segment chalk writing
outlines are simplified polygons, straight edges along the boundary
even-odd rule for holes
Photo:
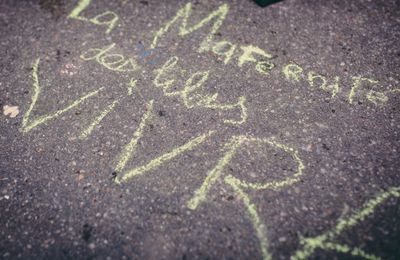
[[[172,26],[176,24],[178,31],[178,36],[185,37],[210,24],[211,28],[201,42],[198,51],[201,52],[210,51],[223,57],[224,64],[228,64],[237,49],[237,45],[227,40],[215,41],[213,37],[221,27],[229,11],[229,6],[224,4],[207,14],[202,20],[195,22],[190,22],[192,15],[192,4],[188,3],[182,8],[177,11],[176,15],[158,30],[155,34],[149,50],[144,49],[144,45],[140,43],[140,59],[144,60],[157,53],[156,48],[160,39],[165,36],[168,31],[172,30]],[[238,58],[238,66],[241,67],[247,62],[251,62],[255,63],[255,70],[264,75],[269,75],[269,72],[277,66],[268,60],[273,55],[256,46],[250,45],[248,46],[239,46],[243,53]],[[318,89],[331,93],[331,98],[335,98],[341,90],[339,83],[340,78],[336,75],[330,84],[326,76],[310,71],[306,76],[309,86],[313,88],[318,85]],[[131,71],[136,70],[137,64],[131,60],[125,62],[122,55],[112,54],[105,57],[101,60],[97,57],[97,61],[104,66],[112,70],[121,71]],[[115,18],[104,21],[99,20],[104,16],[111,15],[109,11],[90,19],[80,16],[80,15],[90,4],[92,0],[81,0],[68,17],[91,22],[95,24],[107,24],[110,26],[114,26],[116,22]],[[294,83],[299,82],[303,76],[303,69],[298,65],[294,63],[289,63],[284,66],[282,70],[286,80]],[[367,100],[376,105],[380,105],[386,103],[390,97],[386,95],[393,92],[389,90],[381,92],[373,89],[366,93],[359,93],[365,96]],[[351,105],[358,90],[361,86],[362,81],[376,84],[378,82],[374,80],[360,77],[353,77],[354,83],[348,94],[347,100]],[[146,64],[153,64],[160,60],[156,57],[155,59],[150,59]],[[263,57],[260,59],[254,58],[254,54]],[[108,28],[107,33],[113,28]],[[124,67],[128,66],[131,68]]]
[[[87,9],[90,4],[91,4],[92,0],[80,0],[77,5],[71,12],[68,17],[74,19],[75,19],[87,22],[97,25],[103,25],[107,26],[106,34],[107,32],[107,34],[111,32],[113,30],[117,23],[119,18],[117,14],[111,11],[106,11],[93,17],[94,18],[89,19],[79,15],[86,9]],[[108,17],[110,19],[104,19]]]
[[[368,100],[376,105],[380,105],[386,103],[388,100],[389,99],[387,95],[384,93],[373,90],[370,90],[367,94],[367,98]],[[389,93],[391,92],[387,92],[385,93]]]
[[[171,26],[181,20],[179,27],[178,35],[184,37],[205,26],[213,20],[211,29],[200,44],[198,51],[199,52],[211,51],[218,55],[225,56],[224,60],[224,64],[228,64],[238,46],[227,40],[218,41],[214,41],[213,36],[218,31],[226,17],[229,10],[228,4],[224,4],[220,6],[201,21],[191,27],[188,26],[188,20],[192,12],[192,4],[188,3],[182,9],[178,10],[177,14],[159,30],[155,34],[151,47],[154,48],[156,47],[160,38],[164,36]],[[254,58],[253,54],[265,57],[263,59],[272,58],[272,55],[256,46],[250,45],[239,47],[244,52],[238,59],[238,66],[242,67],[243,63],[250,62],[256,63],[255,70],[266,75],[276,66],[272,63],[264,60],[260,61]]]
[[[188,27],[187,23],[192,11],[192,4],[188,3],[181,9],[177,13],[174,18],[167,22],[164,27],[157,31],[152,41],[151,48],[155,48],[157,45],[160,38],[169,30],[171,26],[179,20],[181,20],[181,25],[180,23],[178,35],[183,36],[190,34],[204,26],[208,23],[215,19],[215,20],[210,31],[206,36],[204,40],[200,43],[199,51],[202,52],[210,50],[210,44],[212,40],[213,36],[218,30],[221,26],[228,12],[229,8],[227,4],[223,4],[198,23],[192,26],[193,27]]]
[[[175,81],[174,79],[167,79],[165,78],[170,77],[179,59],[176,55],[167,60],[160,69],[155,70],[156,76],[153,82],[155,86],[163,90],[164,95],[171,97],[180,97],[187,108],[201,107],[206,108],[224,111],[240,110],[240,119],[224,119],[223,122],[230,124],[243,124],[248,118],[245,96],[239,97],[237,103],[221,103],[217,101],[218,93],[212,94],[212,95],[204,93],[203,87],[209,76],[209,71],[199,72],[193,73],[187,80],[183,89],[176,91],[171,91]],[[141,67],[132,58],[126,59],[122,54],[107,54],[115,47],[115,43],[113,43],[108,46],[101,48],[92,48],[82,54],[80,58],[87,61],[94,60],[108,69],[113,71],[124,72],[132,72],[137,70]],[[254,58],[249,58],[250,61],[254,61]],[[132,91],[128,89],[128,94]]]
[[[119,102],[119,100],[115,100],[108,106],[91,122],[88,127],[84,129],[79,136],[79,139],[87,139],[88,137],[93,131],[100,123],[115,107]]]
[[[268,251],[268,242],[266,226],[262,222],[258,214],[256,206],[251,202],[250,197],[236,184],[238,183],[231,178],[233,177],[229,175],[225,178],[225,182],[231,186],[239,195],[242,199],[248,212],[251,221],[253,226],[256,231],[256,234],[258,238],[262,254],[264,260],[268,260],[273,259]]]
[[[225,167],[232,159],[236,151],[240,144],[234,137],[225,147],[229,149],[224,155],[218,162],[217,164],[208,174],[200,188],[196,191],[194,196],[187,204],[188,208],[193,210],[197,208],[199,204],[205,201],[207,194],[212,186],[221,175]]]
[[[202,20],[195,22],[191,22],[193,8],[191,3],[187,3],[183,8],[179,9],[174,17],[166,23],[155,33],[149,50],[144,49],[144,45],[140,43],[140,59],[147,59],[157,53],[156,48],[161,38],[163,38],[167,32],[172,30],[173,25],[176,25],[178,32],[178,36],[185,37],[209,25],[212,27],[200,43],[198,50],[200,52],[210,51],[223,57],[224,64],[228,64],[237,49],[237,45],[227,40],[215,41],[213,37],[221,27],[229,11],[229,6],[226,4],[221,5],[213,11],[207,14]],[[274,69],[276,65],[268,60],[273,55],[256,46],[239,46],[243,52],[238,58],[238,66],[241,67],[247,62],[254,62],[256,71],[267,76],[270,71]],[[80,15],[91,4],[92,0],[80,0],[77,5],[71,12],[69,17],[99,25],[107,25],[108,28],[106,32],[110,33],[115,26],[119,18],[114,12],[107,11],[89,19]],[[101,59],[102,54],[100,49],[99,56],[93,57],[102,65],[112,70],[121,71],[133,71],[139,68],[136,63],[132,59],[124,60],[124,56],[117,54],[111,54],[107,55]],[[312,71],[310,71],[306,76],[309,86],[313,88],[318,85],[321,90],[331,93],[331,98],[335,98],[341,90],[339,83],[340,78],[335,76],[332,83],[328,83],[327,77]],[[283,66],[282,71],[286,80],[294,83],[299,82],[303,76],[303,69],[298,65],[294,63],[290,63]],[[362,92],[359,94],[363,95],[367,100],[376,105],[381,105],[385,103],[389,100],[388,94],[396,92],[391,90],[379,91],[373,89],[366,93]],[[347,100],[351,105],[361,86],[361,82],[365,82],[377,85],[378,81],[361,77],[353,77],[354,83],[347,96]],[[156,54],[156,58],[148,60],[146,64],[154,64],[159,60]],[[263,57],[259,60],[254,58],[253,54]],[[90,56],[85,58],[90,61]],[[105,53],[109,50],[106,48]]]
[[[286,186],[289,186],[299,181],[299,177],[303,174],[304,166],[303,162],[299,157],[297,151],[285,145],[268,138],[257,138],[245,136],[237,136],[232,138],[225,146],[227,150],[222,158],[218,162],[216,166],[208,173],[206,178],[201,187],[196,191],[194,196],[188,203],[188,207],[191,209],[196,209],[200,203],[205,201],[207,194],[212,186],[221,175],[227,164],[231,162],[238,149],[249,143],[269,145],[276,148],[281,149],[292,156],[292,157],[297,164],[297,170],[294,175],[281,181],[274,181],[263,183],[252,183],[241,180],[234,177],[230,177],[230,182],[234,183],[237,187],[256,189],[254,190],[271,189],[276,190]]]
[[[103,88],[93,91],[87,94],[76,100],[66,107],[49,114],[41,116],[35,119],[31,122],[29,122],[32,111],[36,104],[40,94],[41,90],[38,77],[38,67],[40,60],[39,57],[33,64],[32,68],[33,88],[34,94],[33,92],[31,103],[28,109],[25,113],[23,117],[21,130],[24,134],[34,129],[40,125],[45,123],[50,120],[52,120],[56,118],[75,107],[79,105],[87,99],[98,94]]]
[[[137,80],[132,78],[129,83],[128,86],[128,96],[130,96],[134,93],[132,92],[137,89],[137,84],[136,86]]]
[[[216,164],[207,174],[203,182],[186,204],[189,209],[196,210],[201,204],[206,202],[212,188],[220,179],[241,198],[259,242],[262,255],[265,260],[273,258],[268,250],[267,228],[258,214],[256,205],[252,202],[247,190],[278,190],[296,184],[304,172],[305,166],[297,150],[279,142],[272,138],[262,138],[243,135],[234,135],[226,143],[221,157],[217,160]],[[254,68],[258,77],[268,77],[278,66],[271,61],[273,55],[260,47],[252,45],[240,45],[225,39],[217,41],[213,38],[221,27],[229,11],[229,5],[223,4],[207,14],[198,22],[191,21],[193,8],[190,2],[177,11],[173,18],[168,21],[154,33],[150,48],[146,48],[141,42],[136,47],[139,51],[136,56],[131,57],[118,53],[116,42],[97,48],[90,48],[81,54],[80,58],[85,61],[95,61],[109,71],[118,72],[130,78],[127,88],[127,96],[133,96],[134,91],[143,98],[138,90],[136,75],[130,75],[140,70],[137,60],[147,64],[154,65],[160,60],[161,56],[157,47],[162,39],[175,25],[180,37],[186,37],[199,30],[211,27],[200,42],[196,52],[216,54],[225,65],[232,64],[242,69]],[[218,100],[219,93],[208,94],[205,87],[210,75],[210,70],[201,71],[197,70],[188,75],[178,66],[179,57],[173,55],[161,67],[154,70],[155,78],[151,81],[155,87],[161,90],[164,96],[178,99],[188,109],[201,108],[229,112],[238,112],[234,118],[224,118],[223,123],[237,125],[245,124],[248,119],[248,107],[246,95],[242,95],[233,102],[222,102]],[[149,173],[187,152],[195,149],[203,144],[218,132],[217,130],[206,130],[201,134],[186,140],[184,144],[172,148],[142,165],[131,168],[126,167],[137,151],[138,142],[143,138],[146,128],[154,117],[153,107],[156,100],[151,99],[146,105],[146,110],[143,114],[138,125],[131,138],[116,159],[114,183],[118,184],[125,183],[136,177]],[[246,181],[229,174],[224,177],[226,167],[232,162],[240,149],[261,145],[266,145],[282,151],[290,156],[297,166],[294,175],[282,179],[262,183]],[[329,77],[314,71],[306,71],[299,65],[294,62],[282,65],[280,72],[285,80],[292,84],[299,84],[302,80],[308,83],[309,89],[319,89],[329,93],[332,99],[342,95],[350,105],[359,97],[363,96],[374,105],[382,105],[389,101],[389,94],[400,92],[400,89],[377,90],[379,81],[359,76],[352,78],[353,84],[348,92],[341,86],[339,76]],[[379,257],[365,252],[359,248],[337,243],[338,237],[345,230],[365,220],[381,204],[390,197],[400,197],[400,188],[392,188],[364,204],[363,208],[347,218],[341,218],[333,229],[313,238],[300,237],[301,248],[292,256],[292,260],[309,258],[318,249],[335,251],[369,259],[379,259]],[[87,99],[98,94],[103,88],[95,90],[75,100],[65,107],[32,120],[31,115],[42,91],[38,77],[39,57],[32,65],[33,93],[29,109],[23,114],[21,132],[26,133],[58,117],[81,104]],[[119,21],[119,16],[114,12],[107,10],[90,18],[82,15],[91,4],[93,0],[80,0],[68,16],[69,18],[105,27],[105,34],[112,33]],[[108,115],[122,102],[123,97],[114,100],[101,110],[79,134],[81,140],[87,139],[100,125],[104,119]],[[176,81],[177,74],[186,79],[181,87]],[[7,115],[12,112],[7,108]]]
[[[331,250],[343,253],[348,253],[354,256],[362,257],[368,259],[379,259],[379,257],[369,254],[358,248],[352,248],[346,245],[341,245],[334,242],[340,234],[347,229],[356,225],[365,220],[366,218],[374,213],[375,209],[385,201],[391,197],[400,198],[400,187],[393,187],[388,189],[388,191],[380,193],[374,198],[365,203],[363,207],[347,218],[341,218],[333,229],[323,234],[313,238],[308,238],[300,237],[300,242],[304,247],[296,252],[292,257],[293,260],[300,259],[307,259],[314,253],[316,249],[320,249]]]
[[[375,85],[379,82],[378,81],[371,79],[360,77],[353,77],[354,83],[350,91],[348,98],[349,103],[352,104],[353,102],[354,97],[356,93],[361,87],[362,86],[362,82],[367,82],[371,84]]]
[[[325,76],[318,74],[312,71],[311,70],[308,74],[308,80],[310,87],[314,87],[318,84],[317,81],[321,82],[320,83],[319,88],[328,92],[332,92],[331,97],[334,98],[339,91],[340,90],[339,85],[339,77],[336,76],[332,85],[328,85],[328,82]]]
[[[248,116],[247,113],[247,108],[245,104],[246,100],[244,96],[239,97],[238,102],[231,104],[225,104],[217,102],[218,93],[212,94],[213,95],[204,94],[203,86],[209,76],[209,71],[199,72],[193,73],[187,80],[182,90],[174,91],[171,90],[175,80],[171,79],[166,79],[168,75],[170,75],[179,59],[179,58],[175,56],[166,61],[166,62],[160,69],[156,70],[156,76],[153,82],[155,85],[163,90],[164,95],[169,96],[175,96],[180,97],[187,108],[192,108],[197,106],[207,108],[225,111],[240,109],[240,120],[224,119],[224,123],[237,124],[241,124],[245,122]]]
[[[136,148],[139,139],[142,137],[144,129],[147,123],[151,118],[153,111],[153,100],[152,100],[148,103],[146,112],[143,116],[138,127],[129,143],[125,146],[120,156],[119,155],[119,160],[117,165],[115,169],[115,171],[120,172],[124,169],[126,164],[131,158]],[[119,183],[119,178],[115,178],[115,182]]]
[[[173,149],[170,151],[150,161],[149,163],[139,167],[126,171],[122,177],[114,180],[117,183],[125,182],[132,178],[136,176],[141,175],[149,171],[159,167],[161,165],[171,160],[185,152],[193,149],[204,142],[211,136],[216,132],[214,131],[210,131],[206,133],[196,137],[192,139],[183,145]]]
[[[250,46],[241,46],[242,51],[243,49],[243,54],[239,57],[238,62],[238,66],[241,67],[246,63],[248,62],[252,62],[256,63],[256,67],[255,67],[257,71],[263,74],[268,74],[270,70],[274,68],[275,65],[271,63],[264,61],[259,62],[258,60],[254,58],[253,54],[256,54],[264,57],[265,58],[272,58],[272,55],[266,52],[260,48],[256,46],[248,45]]]
[[[80,20],[88,20],[85,18],[78,15],[89,6],[92,0],[79,0],[78,5],[73,9],[69,15],[70,18],[72,18]]]
[[[309,71],[307,74],[307,81],[309,85],[312,89],[318,86],[318,88],[327,92],[331,93],[331,98],[334,98],[341,94],[341,96],[345,97],[348,103],[353,104],[354,99],[357,95],[361,97],[364,96],[369,101],[376,105],[382,105],[386,103],[389,99],[388,94],[395,93],[397,92],[396,89],[390,89],[383,91],[378,91],[374,89],[379,83],[379,81],[372,79],[362,77],[358,76],[352,77],[353,84],[348,93],[341,90],[343,89],[339,84],[340,78],[337,76],[334,77],[332,83],[328,83],[328,80],[326,76],[317,73],[313,71]],[[304,71],[302,67],[294,63],[289,63],[283,67],[282,72],[286,80],[292,83],[297,83],[301,81],[304,75]],[[372,89],[370,89],[367,93],[363,88],[368,83]]]
[[[237,46],[237,45],[234,44],[228,41],[227,41],[223,40],[225,41],[216,42],[212,47],[212,52],[213,52],[218,55],[225,56],[224,63],[224,64],[228,64],[228,63],[231,59],[234,53]]]
[[[304,164],[300,158],[296,150],[269,138],[258,138],[243,136],[235,136],[224,146],[227,150],[223,156],[218,162],[216,166],[208,173],[206,178],[202,185],[195,193],[194,197],[188,201],[187,206],[194,211],[202,202],[205,202],[207,195],[211,188],[222,174],[224,169],[233,159],[238,150],[246,143],[265,144],[281,149],[287,153],[289,153],[297,164],[297,170],[294,175],[281,181],[272,181],[264,183],[250,183],[229,175],[224,178],[225,183],[229,184],[242,198],[248,212],[254,228],[255,228],[257,236],[259,240],[262,253],[264,259],[272,259],[268,251],[268,240],[265,225],[261,222],[257,212],[256,206],[252,203],[248,195],[242,189],[247,188],[258,190],[267,189],[272,189],[276,190],[288,186],[292,185],[300,180],[299,177],[303,174]]]
[[[284,66],[283,71],[282,71],[287,80],[295,83],[300,81],[300,75],[303,71],[303,69],[298,65],[294,63],[291,63]]]
[[[126,58],[120,54],[108,54],[117,44],[113,43],[108,46],[101,48],[92,48],[82,54],[80,58],[86,61],[94,60],[108,69],[113,71],[124,72],[130,72],[138,70],[140,67],[133,58]]]

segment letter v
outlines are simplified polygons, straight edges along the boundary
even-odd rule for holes
[[[33,91],[32,100],[29,109],[25,113],[23,117],[21,130],[24,134],[34,129],[40,125],[45,123],[50,120],[54,119],[58,117],[64,113],[77,106],[84,101],[89,98],[99,93],[103,88],[93,91],[83,96],[76,100],[66,107],[49,114],[40,116],[30,122],[30,116],[35,105],[38,99],[41,89],[38,78],[38,67],[40,59],[39,57],[33,64],[32,70],[33,86]]]

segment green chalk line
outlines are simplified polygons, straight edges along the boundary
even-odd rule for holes
[[[136,131],[134,133],[132,138],[129,143],[125,146],[122,152],[119,157],[118,163],[115,169],[115,171],[119,172],[123,170],[125,168],[126,164],[131,158],[133,154],[136,149],[138,141],[143,135],[143,133],[144,129],[147,124],[148,120],[150,120],[152,116],[153,112],[153,100],[151,100],[147,106],[147,110],[145,114],[143,116]],[[114,180],[119,183],[119,181],[118,177]]]
[[[41,89],[38,78],[38,66],[41,58],[37,58],[33,64],[32,70],[33,86],[33,90],[34,92],[32,96],[31,103],[28,109],[24,114],[22,122],[22,126],[20,130],[24,133],[26,133],[45,123],[50,120],[52,120],[58,117],[64,113],[79,105],[87,99],[93,96],[98,94],[103,88],[93,91],[85,95],[71,103],[71,104],[63,109],[61,109],[49,114],[41,116],[29,123],[29,121],[32,111],[36,104],[40,94]]]
[[[114,108],[119,102],[119,100],[115,100],[108,106],[90,123],[88,127],[83,130],[79,136],[79,139],[83,140],[88,138],[91,134],[97,127],[101,122]]]
[[[369,216],[374,213],[375,209],[386,200],[391,197],[400,197],[400,187],[392,187],[387,191],[379,194],[374,198],[365,203],[361,210],[348,217],[349,218],[340,219],[336,225],[333,229],[323,234],[313,238],[305,238],[301,237],[300,242],[304,245],[303,248],[295,252],[291,258],[292,260],[301,259],[306,259],[312,255],[316,249],[321,248],[332,249],[338,251],[343,251],[348,248],[342,247],[336,247],[332,241],[338,237],[342,232],[351,227],[352,227],[366,219]],[[360,249],[355,248],[347,251],[354,255],[355,254],[358,256],[363,257],[369,259],[379,259],[379,257],[365,253]]]
[[[257,212],[257,208],[251,201],[249,197],[237,184],[234,180],[234,176],[229,175],[225,177],[225,183],[229,184],[242,199],[245,206],[249,215],[249,217],[253,226],[256,231],[257,238],[258,238],[262,254],[264,260],[268,260],[273,259],[268,251],[268,241],[266,227],[262,222]]]
[[[145,173],[156,168],[165,163],[171,160],[181,154],[187,151],[191,150],[202,143],[206,140],[212,135],[213,135],[215,131],[209,131],[209,132],[201,135],[193,139],[181,146],[173,149],[170,151],[152,160],[147,164],[133,169],[126,172],[121,179],[116,181],[118,183],[125,182],[134,177]]]

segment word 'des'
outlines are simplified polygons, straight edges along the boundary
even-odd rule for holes
[[[127,58],[121,54],[111,53],[116,44],[114,42],[108,46],[101,48],[92,48],[87,51],[80,56],[80,58],[86,61],[94,60],[100,64],[108,69],[113,71],[126,72],[132,72],[137,70],[141,67],[135,62],[137,61],[133,58]]]

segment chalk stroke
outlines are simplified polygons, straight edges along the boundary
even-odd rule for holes
[[[77,5],[71,12],[68,16],[68,18],[75,19],[91,23],[97,25],[103,25],[107,26],[106,34],[109,34],[114,28],[117,24],[119,18],[117,14],[111,11],[106,11],[93,17],[94,18],[89,19],[83,16],[79,15],[91,4],[92,0],[80,0]],[[104,18],[108,16],[111,19],[109,19],[104,20]]]
[[[214,44],[212,47],[212,51],[216,54],[218,55],[225,56],[224,63],[224,64],[228,64],[232,57],[236,49],[237,45],[225,40],[224,41],[220,41],[215,43]]]
[[[85,21],[89,20],[87,18],[80,16],[80,12],[81,13],[91,4],[92,0],[79,0],[78,4],[77,5],[71,12],[68,17],[71,18]]]
[[[386,91],[387,93],[391,93],[400,92],[400,88],[398,89],[394,89]]]
[[[359,76],[357,77],[352,77],[352,78],[354,82],[349,94],[348,99],[349,103],[352,104],[357,92],[363,87],[363,82],[370,84],[372,89],[367,92],[366,96],[367,100],[368,100],[376,105],[382,105],[386,103],[389,99],[386,93],[390,93],[397,92],[394,90],[390,90],[383,92],[377,91],[373,88],[379,83],[379,81],[372,79],[360,77]]]
[[[88,138],[94,130],[95,129],[96,129],[101,122],[115,107],[119,102],[119,100],[115,100],[109,105],[101,112],[99,114],[89,125],[88,127],[83,130],[79,136],[79,139],[83,140]]]
[[[197,51],[201,53],[202,52],[210,51],[216,54],[224,57],[223,60],[224,64],[228,64],[237,49],[237,45],[227,40],[218,41],[214,41],[213,37],[218,31],[226,17],[230,7],[226,4],[221,5],[202,20],[196,24],[189,27],[187,23],[192,11],[192,4],[189,3],[179,10],[175,16],[156,32],[151,45],[152,49],[156,47],[160,38],[164,36],[171,26],[181,20],[180,24],[177,25],[178,29],[178,36],[184,37],[203,27],[207,24],[214,20],[212,24],[211,29],[202,41]],[[275,66],[274,64],[264,60],[267,58],[272,58],[272,55],[258,47],[250,45],[251,46],[242,46],[240,47],[243,52],[243,54],[239,57],[238,64],[240,68],[245,62],[252,62],[256,63],[255,69],[262,74],[267,75]],[[253,53],[264,58],[265,59],[259,61],[254,58]]]
[[[386,93],[379,92],[374,90],[370,90],[367,94],[367,98],[368,100],[376,105],[380,105],[385,104],[388,100],[389,98],[384,94]]]
[[[343,98],[345,96],[348,103],[353,104],[354,99],[357,95],[361,96],[360,92],[367,100],[376,105],[383,105],[387,103],[389,99],[388,94],[398,92],[398,90],[396,89],[384,91],[378,91],[374,89],[377,85],[379,81],[373,79],[365,78],[359,76],[355,77],[352,77],[353,83],[352,87],[348,93],[343,93],[339,83],[340,78],[336,75],[333,79],[331,84],[326,77],[313,71],[309,71],[306,77],[308,84],[311,88],[317,87],[327,92],[331,93],[331,99],[335,98],[338,94],[342,94]],[[294,63],[289,63],[283,67],[282,72],[286,80],[293,83],[298,83],[302,78],[304,69],[298,65]],[[363,88],[365,84],[369,84],[371,89],[368,92]]]
[[[156,74],[156,76],[153,82],[155,86],[162,89],[164,93],[164,94],[168,94],[172,88],[173,84],[174,84],[175,80],[171,79],[167,80],[164,79],[164,82],[159,81],[161,80],[159,79],[166,78],[167,75],[171,75],[173,73],[173,69],[177,63],[179,59],[177,56],[174,56],[172,57],[166,61],[160,69],[155,70]]]
[[[326,242],[320,246],[320,249],[334,251],[345,254],[351,254],[352,256],[359,257],[370,260],[377,260],[381,259],[381,258],[371,254],[369,254],[365,252],[361,249],[356,247],[352,248],[346,245],[343,245],[330,242]]]
[[[243,147],[244,144],[254,143],[260,145],[269,145],[281,149],[292,156],[293,160],[297,163],[297,172],[292,176],[280,181],[272,181],[264,183],[250,183],[229,175],[224,178],[225,183],[231,186],[241,197],[247,209],[250,219],[258,237],[262,254],[264,259],[271,259],[271,256],[268,251],[268,243],[266,226],[261,221],[258,215],[256,207],[251,201],[247,193],[244,192],[243,189],[253,189],[255,190],[270,189],[276,190],[288,186],[292,185],[299,181],[305,167],[296,150],[278,142],[270,138],[257,138],[245,136],[237,136],[232,138],[225,146],[227,150],[223,156],[218,162],[216,166],[208,173],[206,178],[200,188],[195,193],[193,197],[187,203],[188,208],[195,210],[201,203],[206,201],[207,195],[212,187],[221,176],[225,167],[231,162],[238,150]]]
[[[267,75],[269,72],[274,66],[272,63],[268,63],[264,61],[259,62],[252,54],[256,54],[265,58],[272,58],[272,55],[268,53],[260,48],[256,46],[248,45],[250,46],[241,46],[243,53],[239,58],[238,61],[238,66],[241,67],[246,63],[251,62],[256,63],[256,70],[261,73]],[[271,64],[268,67],[267,64]]]
[[[116,25],[119,18],[117,14],[111,11],[107,11],[97,15],[88,21],[96,25],[106,25],[107,27],[106,34],[108,34],[113,30]],[[102,21],[103,18],[108,16],[112,19]]]
[[[153,113],[153,100],[151,100],[147,105],[147,109],[141,120],[137,129],[134,133],[132,138],[129,143],[125,146],[122,152],[119,157],[119,159],[117,165],[115,169],[116,172],[120,172],[125,168],[126,164],[131,158],[133,154],[136,149],[138,141],[143,135],[144,128],[146,127],[147,123],[151,118]],[[119,183],[119,177],[115,178],[115,182]]]
[[[31,122],[29,122],[30,117],[39,97],[41,90],[38,77],[38,69],[40,58],[39,58],[33,63],[32,67],[33,89],[33,93],[30,106],[23,116],[21,131],[24,133],[26,133],[47,122],[56,118],[75,107],[79,105],[87,99],[98,94],[103,88],[93,91],[83,96],[76,100],[66,107],[49,114],[41,116]]]
[[[294,63],[290,63],[286,65],[285,65],[282,71],[287,81],[288,80],[289,82],[293,82],[295,83],[300,81],[301,77],[300,75],[303,71],[303,69],[298,65]]]
[[[305,167],[303,163],[298,154],[298,151],[292,148],[278,142],[272,139],[262,139],[251,137],[244,137],[242,142],[247,142],[247,143],[251,142],[261,144],[267,144],[273,147],[278,148],[282,150],[286,153],[290,155],[297,165],[297,169],[294,175],[290,177],[285,178],[284,180],[276,181],[272,181],[264,183],[253,183],[240,180],[234,177],[231,177],[231,181],[236,183],[239,186],[243,188],[249,188],[257,190],[269,189],[276,190],[280,189],[287,186],[290,186],[300,181],[300,177],[303,173]]]
[[[242,56],[239,57],[238,63],[239,67],[240,67],[244,66],[242,65],[248,62],[257,62],[258,60],[254,58],[253,53],[260,55],[266,58],[272,58],[272,55],[261,49],[256,46],[248,45],[250,46],[243,46],[239,47],[241,48],[243,52]]]
[[[132,78],[129,83],[128,86],[128,96],[130,96],[134,93],[132,92],[137,89],[137,85],[136,84],[137,82],[138,81]]]
[[[328,82],[326,77],[322,75],[316,73],[312,71],[311,70],[308,74],[308,82],[311,88],[315,87],[318,81],[322,83],[319,84],[319,88],[325,91],[330,92],[331,92],[331,98],[335,98],[337,94],[340,90],[339,83],[339,78],[337,75],[334,79],[334,83],[330,85],[328,85]]]
[[[80,58],[86,61],[94,60],[106,68],[112,71],[123,72],[130,72],[138,70],[140,67],[133,58],[126,58],[120,54],[112,54],[108,53],[117,45],[113,43],[109,45],[102,48],[92,48],[80,55]]]
[[[240,119],[236,120],[230,119],[223,119],[224,123],[233,124],[243,124],[248,118],[246,103],[246,99],[244,96],[240,96],[237,103],[220,103],[217,101],[218,93],[210,94],[204,94],[204,85],[209,76],[209,71],[197,72],[193,73],[187,80],[182,90],[172,90],[174,85],[175,79],[167,79],[167,76],[173,75],[174,68],[179,60],[178,56],[174,56],[167,60],[160,69],[156,70],[156,76],[153,82],[155,86],[163,90],[164,95],[171,97],[177,97],[181,98],[184,104],[188,108],[200,107],[224,111],[240,110]]]
[[[277,142],[270,138],[257,138],[245,136],[235,136],[226,144],[225,149],[228,149],[223,156],[218,162],[216,166],[208,173],[206,178],[200,188],[196,190],[194,195],[187,204],[188,208],[195,210],[201,203],[206,201],[206,198],[209,191],[222,174],[226,165],[230,163],[234,157],[238,149],[242,148],[244,144],[255,143],[255,144],[268,145],[281,149],[292,156],[293,160],[297,163],[297,172],[292,176],[280,181],[272,181],[264,183],[253,183],[240,180],[234,177],[230,177],[230,182],[235,184],[237,187],[255,189],[255,190],[270,189],[277,190],[286,186],[290,186],[299,181],[304,169],[304,164],[298,155],[298,151],[283,144]]]
[[[400,187],[393,187],[384,192],[380,193],[374,198],[366,202],[360,210],[348,217],[339,219],[335,227],[331,230],[317,237],[309,238],[300,237],[300,242],[304,248],[297,250],[291,258],[292,260],[303,259],[307,259],[318,249],[331,250],[343,253],[348,253],[352,255],[374,260],[381,259],[377,256],[369,254],[358,248],[351,248],[346,245],[341,245],[334,242],[342,232],[358,224],[363,221],[369,216],[373,214],[377,207],[391,197],[400,198]]]
[[[101,122],[108,114],[114,110],[115,106],[119,104],[120,103],[122,98],[118,98],[120,99],[115,100],[102,111],[101,111],[95,119],[83,130],[79,136],[79,139],[83,140],[88,138],[91,134],[98,126]],[[128,91],[127,95],[130,96],[132,95],[134,90],[137,90],[136,82],[138,81],[132,78],[128,84]],[[138,90],[138,95],[142,97],[139,91]],[[153,102],[152,100],[151,103]]]
[[[211,43],[214,35],[218,30],[221,26],[226,17],[230,7],[226,4],[221,5],[217,9],[210,13],[202,20],[196,24],[188,28],[188,20],[191,15],[192,11],[192,3],[187,3],[184,7],[179,10],[175,16],[156,32],[151,45],[151,48],[155,48],[157,45],[160,38],[169,30],[171,26],[179,20],[181,20],[179,27],[178,35],[182,37],[187,35],[201,28],[215,19],[212,25],[210,32],[206,36],[204,40],[202,41],[198,50],[200,52],[209,51],[211,47]]]
[[[268,260],[273,259],[268,251],[268,239],[266,235],[267,233],[266,226],[262,222],[257,212],[256,206],[251,202],[250,198],[237,184],[232,178],[229,174],[225,179],[225,183],[229,184],[234,190],[242,199],[245,206],[248,212],[253,227],[256,231],[257,238],[258,238],[262,254],[264,260]]]
[[[141,175],[156,168],[180,155],[185,152],[193,149],[204,142],[211,136],[216,132],[214,131],[210,131],[197,137],[196,137],[183,145],[179,147],[175,148],[168,152],[152,160],[148,163],[142,166],[126,171],[122,177],[117,179],[116,183],[126,182],[133,177]]]
[[[223,119],[223,122],[229,124],[236,125],[240,125],[246,122],[248,118],[248,110],[246,104],[246,97],[244,96],[240,96],[237,103],[231,104],[225,104],[211,103],[215,100],[211,100],[211,102],[208,101],[208,102],[204,104],[204,107],[217,110],[228,111],[236,109],[240,110],[240,119],[236,120],[232,119]],[[217,96],[215,96],[216,100]]]
[[[365,82],[367,82],[372,84],[376,84],[379,83],[378,81],[371,79],[360,77],[352,77],[352,78],[354,81],[354,83],[350,91],[348,98],[348,101],[351,105],[353,102],[354,96],[355,96],[357,91],[361,88],[363,80]]]
[[[266,75],[268,75],[273,68],[275,68],[275,64],[272,63],[268,61],[262,60],[258,62],[257,63],[255,69],[260,73]]]
[[[211,188],[220,177],[225,167],[232,159],[236,153],[237,149],[239,148],[241,144],[236,138],[232,138],[225,146],[225,149],[229,149],[225,153],[223,157],[219,160],[217,164],[208,174],[200,188],[196,190],[194,196],[188,201],[187,206],[190,209],[194,210],[198,207],[200,203],[204,202],[208,193]]]

